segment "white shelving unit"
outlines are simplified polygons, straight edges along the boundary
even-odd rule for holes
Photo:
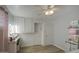
[[[79,20],[73,20],[70,25],[68,29],[69,31],[69,37],[68,41],[65,42],[69,44],[69,51],[71,51],[79,49]]]

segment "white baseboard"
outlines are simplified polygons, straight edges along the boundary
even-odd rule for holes
[[[66,50],[64,48],[54,43],[55,44],[51,44],[63,50]]]

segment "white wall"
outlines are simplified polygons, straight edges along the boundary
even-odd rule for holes
[[[14,24],[14,16],[10,13],[8,14],[9,18],[8,16],[9,19],[8,24],[11,24],[9,23]]]
[[[59,11],[59,12],[52,17],[51,18],[53,21],[52,20],[53,26],[52,28],[54,29],[53,33],[54,31],[54,37],[53,35],[54,39],[54,45],[55,45],[61,48],[62,50],[63,48],[66,52],[68,49],[66,49],[70,46],[66,45],[65,41],[69,40],[68,39],[68,27],[71,21],[74,20],[78,20],[79,18],[79,6],[63,6]]]
[[[23,45],[22,43],[23,48],[25,46],[37,45],[41,45],[42,34],[41,30],[42,31],[41,29],[42,23],[40,20],[33,18],[35,19],[31,18],[30,19],[34,22],[35,22],[39,24],[39,28],[38,26],[39,29],[37,30],[39,31],[31,34],[20,34],[20,35],[23,40]]]
[[[33,34],[21,34],[21,36],[23,39],[23,46],[27,46],[36,45],[48,45],[53,43],[53,36],[52,38],[53,34],[52,36],[53,31],[52,33],[52,27],[50,26],[52,26],[50,22],[47,21],[43,18],[32,18],[33,22],[34,22],[38,23],[39,27],[38,25],[38,32],[37,32]],[[42,25],[44,24],[44,33],[43,30]],[[31,18],[30,17],[30,19],[31,19]]]

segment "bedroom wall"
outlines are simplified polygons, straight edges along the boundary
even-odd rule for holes
[[[31,34],[20,34],[21,38],[23,39],[22,42],[22,47],[26,46],[37,45],[41,45],[42,34],[41,30],[42,26],[41,28],[42,24],[43,23],[39,20],[34,18],[35,19],[31,18],[30,19],[34,22],[35,22],[39,24],[38,28],[38,32]]]
[[[69,45],[64,42],[68,40],[68,27],[71,21],[74,20],[79,20],[79,6],[71,6],[67,5],[69,6],[62,6],[62,7],[59,11],[59,12],[53,15],[54,16],[49,18],[53,19],[52,24],[53,22],[53,26],[52,29],[53,27],[53,31],[54,37],[53,35],[54,39],[54,45],[55,45],[60,48],[68,52],[69,50]],[[74,48],[75,48],[75,47],[74,46]]]
[[[38,45],[51,45],[53,43],[53,39],[52,35],[53,37],[52,33],[53,34],[52,30],[52,26],[51,23],[52,25],[51,21],[48,22],[47,20],[49,19],[43,18],[35,18],[31,19],[34,20],[32,21],[38,23],[38,32],[33,34],[21,34],[21,36],[23,40],[23,46],[22,44],[23,48],[25,46]],[[45,26],[42,26],[43,25]],[[43,32],[43,30],[44,30],[44,31]]]
[[[9,15],[8,13],[9,17],[8,25],[9,24],[14,24],[14,17],[9,11]]]

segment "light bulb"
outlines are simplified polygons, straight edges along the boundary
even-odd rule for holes
[[[45,15],[52,15],[54,12],[55,11],[49,10],[45,12]]]
[[[50,13],[47,11],[46,10],[45,15],[48,15]]]
[[[50,14],[53,14],[55,12],[51,10],[50,12],[49,10]]]

